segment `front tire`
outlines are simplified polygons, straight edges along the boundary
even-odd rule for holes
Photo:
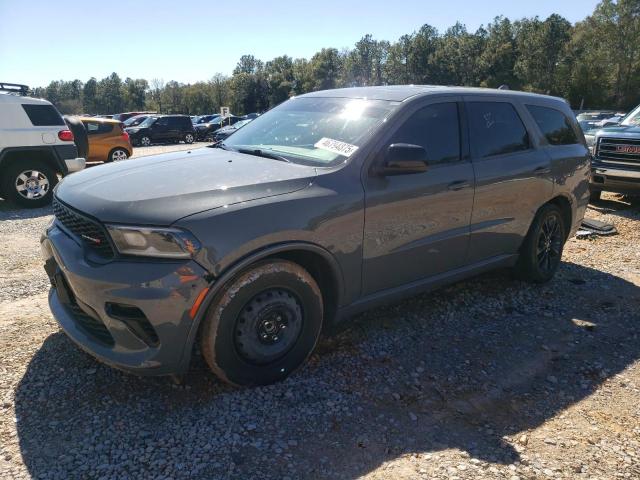
[[[201,346],[203,354],[211,370],[224,381],[238,386],[261,385],[269,384],[282,380],[303,364],[313,350],[321,330],[323,314],[323,303],[321,291],[312,276],[298,264],[283,260],[274,260],[259,263],[241,273],[226,284],[216,296],[207,311],[202,329]]]
[[[151,145],[151,139],[150,137],[145,135],[140,138],[139,143],[142,146],[147,147]]]
[[[521,279],[536,283],[544,283],[552,279],[559,266],[566,237],[566,228],[560,208],[550,204],[542,207],[537,214],[524,241],[515,270],[516,275]]]
[[[7,200],[19,206],[27,208],[39,208],[47,205],[52,202],[53,190],[58,182],[58,178],[54,169],[44,163],[27,161],[18,161],[12,164],[8,167],[3,175],[5,179],[2,190]]]
[[[189,133],[186,133],[184,137],[184,142],[187,144],[191,144],[193,143],[195,139],[193,134]]]

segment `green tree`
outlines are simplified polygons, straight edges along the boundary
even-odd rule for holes
[[[309,70],[310,77],[309,81],[311,90],[320,90],[337,88],[340,77],[340,73],[343,66],[342,58],[336,48],[324,48],[314,55],[310,61]]]
[[[557,77],[557,72],[563,70],[558,68],[572,33],[572,26],[568,21],[559,15],[553,14],[541,22],[538,17],[531,19],[524,19],[515,23],[516,33],[515,38],[518,55],[513,69],[524,89],[551,94],[558,94],[562,80]]]
[[[108,114],[115,114],[123,111],[124,103],[122,92],[122,82],[119,76],[114,72],[109,76],[99,81],[96,88],[96,105],[99,113]]]
[[[294,84],[293,59],[285,55],[277,57],[270,61],[266,62],[264,69],[264,74],[268,87],[268,98],[270,106],[275,106],[289,98],[293,90]]]
[[[487,27],[486,39],[478,60],[478,66],[482,79],[480,85],[484,87],[495,88],[505,84],[512,88],[518,88],[519,84],[514,72],[514,68],[516,60],[516,49],[515,36],[512,22],[508,18],[502,17],[497,17]]]

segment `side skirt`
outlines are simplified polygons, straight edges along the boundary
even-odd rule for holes
[[[466,266],[440,274],[412,282],[401,286],[388,289],[368,295],[347,306],[340,309],[337,313],[335,323],[339,323],[359,313],[375,307],[391,303],[453,283],[493,270],[501,268],[513,267],[516,263],[518,258],[518,254],[509,254],[494,257]]]

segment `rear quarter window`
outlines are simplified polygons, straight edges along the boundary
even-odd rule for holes
[[[28,104],[22,104],[22,107],[29,118],[33,126],[64,126],[66,125],[61,115],[52,105]]]
[[[580,143],[572,124],[565,114],[558,110],[552,108],[532,105],[526,105],[526,107],[534,119],[543,134],[550,145],[568,145]]]
[[[108,133],[113,130],[113,124],[108,123],[92,122],[84,122],[85,127],[88,135],[92,135]]]

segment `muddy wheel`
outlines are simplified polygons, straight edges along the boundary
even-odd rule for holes
[[[282,380],[304,363],[313,350],[321,330],[323,314],[323,302],[320,290],[312,276],[297,264],[282,259],[259,263],[240,274],[223,287],[209,307],[205,317],[202,332],[202,351],[211,370],[224,381],[236,385],[265,385]]]

